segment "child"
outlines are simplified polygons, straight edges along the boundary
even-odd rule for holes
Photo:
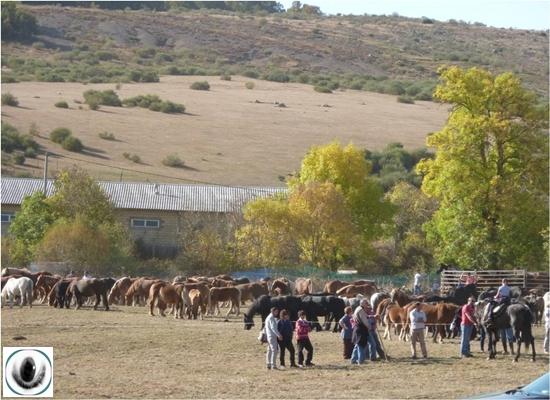
[[[288,311],[283,309],[280,313],[280,318],[278,322],[278,329],[282,337],[282,340],[279,340],[280,356],[280,365],[283,369],[285,365],[285,350],[288,350],[290,354],[290,367],[297,367],[295,363],[295,352],[294,347],[292,343],[293,330],[293,326],[289,318]]]
[[[352,338],[353,329],[352,324],[352,314],[353,312],[351,307],[347,306],[344,310],[345,314],[340,320],[338,325],[342,328],[341,333],[341,337],[343,341],[343,355],[345,360],[350,359],[352,354],[353,347]]]
[[[303,369],[304,365],[304,360],[303,351],[304,347],[307,351],[307,357],[306,361],[305,366],[313,366],[312,360],[313,354],[313,348],[309,338],[309,333],[311,329],[310,323],[306,319],[306,315],[304,311],[299,311],[298,316],[300,317],[296,323],[296,335],[298,346],[298,367]]]

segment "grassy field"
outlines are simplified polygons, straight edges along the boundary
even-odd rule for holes
[[[349,90],[330,94],[316,93],[310,85],[256,81],[253,91],[244,87],[249,78],[235,77],[229,82],[216,77],[206,77],[211,86],[210,91],[190,90],[190,84],[205,77],[162,77],[160,83],[123,84],[117,92],[122,99],[143,94],[155,94],[166,100],[185,104],[187,114],[166,114],[145,109],[102,106],[97,112],[75,102],[83,101],[82,92],[91,89],[116,89],[114,84],[45,83],[27,82],[2,85],[2,93],[9,92],[19,99],[19,107],[2,107],[2,121],[11,123],[25,134],[33,122],[41,133],[37,140],[43,148],[56,154],[51,158],[50,169],[52,177],[58,169],[76,162],[66,157],[74,157],[88,163],[77,162],[94,177],[111,180],[135,180],[170,181],[169,177],[227,184],[256,185],[282,185],[280,178],[298,169],[305,152],[313,145],[325,144],[335,139],[371,149],[379,149],[391,142],[400,142],[409,148],[424,147],[426,134],[441,129],[447,117],[447,106],[429,102],[399,104],[394,96]],[[56,127],[68,127],[85,145],[84,153],[70,153],[48,139],[49,132]],[[38,177],[42,174],[43,158],[28,159],[23,167],[2,167],[4,175],[25,172]],[[162,159],[175,152],[186,164],[186,168],[172,168],[162,165]],[[139,155],[142,163],[133,163],[123,156],[124,152]],[[105,131],[113,133],[116,140],[103,140],[97,135]],[[69,109],[57,108],[53,104],[62,100],[68,101]],[[135,171],[164,175],[169,178],[141,174]],[[122,171],[116,167],[131,169],[135,172]],[[284,103],[286,107],[280,107],[277,103]]]
[[[373,398],[458,398],[511,388],[530,381],[548,370],[548,355],[540,354],[534,364],[524,355],[518,364],[513,364],[510,356],[499,355],[496,361],[486,361],[476,341],[471,344],[475,358],[461,360],[458,356],[459,340],[450,340],[443,344],[428,343],[429,360],[413,361],[409,359],[409,345],[395,341],[384,341],[392,361],[352,367],[341,359],[341,343],[338,335],[326,332],[312,334],[315,367],[305,370],[267,371],[265,367],[265,347],[257,342],[258,326],[246,332],[240,318],[225,323],[220,320],[191,321],[147,316],[145,308],[116,307],[110,312],[83,310],[59,310],[42,306],[36,306],[32,309],[2,309],[2,346],[53,346],[55,363],[54,394],[56,398]],[[539,326],[535,330],[537,351],[541,351],[543,330]],[[13,340],[18,335],[24,336],[26,340]]]

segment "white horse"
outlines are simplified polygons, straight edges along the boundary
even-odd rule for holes
[[[19,295],[20,297],[20,307],[23,307],[23,305],[28,304],[30,309],[32,308],[33,294],[33,282],[30,278],[26,277],[22,277],[18,278],[10,278],[7,282],[2,290],[2,307],[7,298],[9,301],[9,307],[12,308],[15,301],[15,297]]]

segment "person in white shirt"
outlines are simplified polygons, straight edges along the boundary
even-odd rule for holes
[[[412,310],[409,315],[410,321],[411,346],[412,354],[412,359],[416,359],[416,343],[419,342],[423,358],[427,358],[427,353],[426,346],[424,338],[425,324],[427,319],[425,313],[421,309],[421,303],[417,302]]]
[[[282,340],[282,336],[278,330],[277,324],[278,322],[277,317],[280,311],[275,307],[271,308],[271,312],[268,316],[265,321],[265,330],[267,341],[267,346],[266,361],[268,370],[277,369],[276,364],[277,355],[278,351],[278,340]]]
[[[420,295],[421,293],[422,276],[420,273],[416,273],[414,276],[414,283],[413,294],[416,295]]]

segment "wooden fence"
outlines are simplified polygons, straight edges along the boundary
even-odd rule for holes
[[[477,285],[480,289],[496,288],[501,285],[502,279],[507,278],[509,286],[518,286],[527,289],[542,288],[545,292],[549,290],[549,274],[546,272],[531,273],[521,269],[516,270],[495,270],[473,271],[455,270],[457,271],[446,270],[441,272],[441,285],[442,289],[457,286],[460,280],[460,276],[464,273],[465,277],[468,272],[473,275],[476,274],[478,278]]]

